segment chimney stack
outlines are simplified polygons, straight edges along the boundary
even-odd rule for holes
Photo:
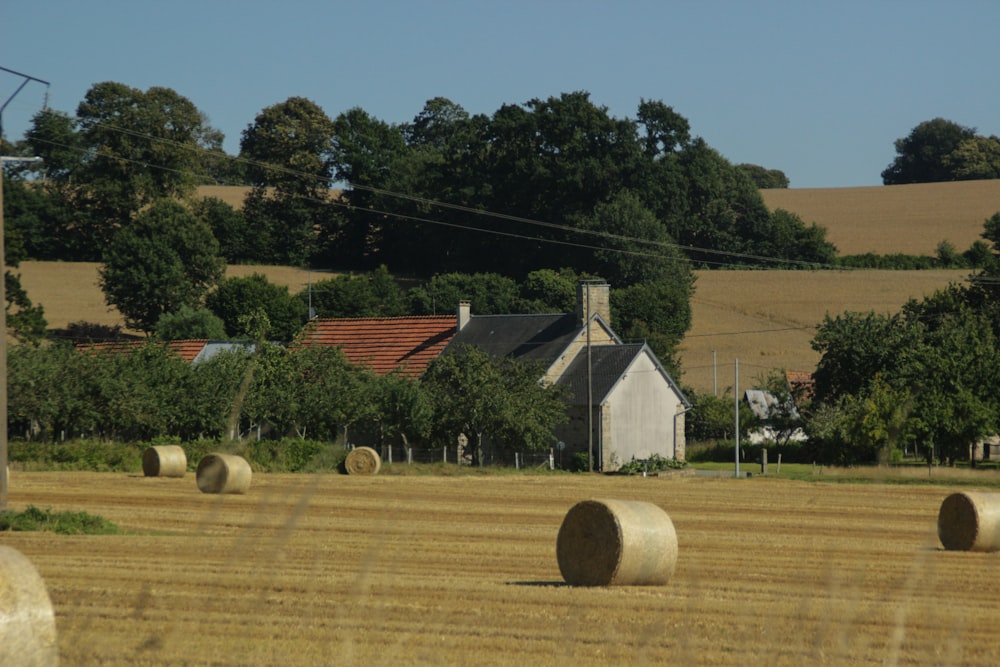
[[[611,325],[610,300],[610,285],[605,282],[585,282],[578,283],[577,298],[577,312],[581,325],[585,325],[594,314],[599,314],[607,324]]]
[[[457,315],[457,330],[461,331],[471,318],[471,302],[463,300],[458,302]]]

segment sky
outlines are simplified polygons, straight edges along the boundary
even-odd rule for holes
[[[4,0],[0,6],[0,66],[32,78],[0,71],[0,99],[4,136],[18,141],[42,106],[72,115],[92,84],[110,80],[143,90],[165,86],[190,99],[225,136],[225,151],[238,154],[241,133],[263,109],[293,97],[308,97],[333,118],[355,106],[388,123],[410,122],[430,99],[444,96],[473,114],[493,115],[500,107],[582,90],[616,118],[634,118],[641,100],[660,100],[690,121],[692,131],[734,164],[749,163],[784,172],[793,188],[826,188],[881,185],[881,172],[896,158],[894,143],[923,121],[942,117],[986,135],[1000,135],[1000,82],[996,54],[1000,4],[995,0],[899,0],[779,1],[665,0],[602,2],[587,0],[426,1],[248,0],[44,0]]]

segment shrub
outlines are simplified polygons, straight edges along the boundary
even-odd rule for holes
[[[682,469],[688,466],[686,462],[659,456],[655,454],[644,460],[633,460],[619,467],[618,472],[628,474],[636,474],[646,472],[656,472],[664,470]]]
[[[23,512],[17,513],[5,512],[0,514],[0,531],[47,531],[65,535],[98,534],[118,534],[122,532],[115,524],[99,516],[89,514],[85,512],[54,512],[50,509],[42,510],[33,506],[29,506]]]

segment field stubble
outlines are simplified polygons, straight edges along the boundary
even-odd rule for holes
[[[460,664],[520,665],[699,664],[930,664],[959,665],[996,664],[1000,651],[993,628],[1000,622],[1000,584],[990,573],[997,555],[942,551],[936,537],[936,511],[951,489],[942,486],[808,483],[769,478],[733,479],[571,476],[425,477],[394,476],[258,475],[245,497],[198,494],[193,479],[146,478],[127,474],[17,472],[9,495],[13,510],[32,505],[100,514],[132,533],[112,536],[60,536],[42,533],[5,533],[2,541],[28,555],[46,581],[56,613],[62,662],[75,665]],[[678,534],[679,558],[674,579],[664,587],[573,588],[562,584],[555,555],[556,534],[568,509],[586,497],[651,501],[670,513]]]

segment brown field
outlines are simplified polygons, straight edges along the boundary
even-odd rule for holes
[[[799,189],[773,189],[761,191],[766,205],[771,209],[781,208],[797,214],[807,223],[815,223],[827,229],[827,239],[836,245],[842,255],[869,253],[890,254],[934,255],[938,245],[943,239],[951,242],[958,251],[965,251],[975,240],[980,240],[985,220],[1000,211],[1000,179],[962,182],[845,188]]]
[[[812,371],[819,357],[810,347],[810,340],[825,315],[853,311],[885,313],[894,312],[910,298],[919,298],[966,276],[967,271],[701,271],[697,273],[696,292],[692,301],[693,325],[680,350],[684,384],[702,392],[733,387],[735,359],[741,361],[740,386],[745,388],[772,369]],[[50,328],[61,328],[81,320],[110,325],[123,325],[120,313],[105,306],[97,281],[98,263],[25,262],[20,267],[22,282],[34,302],[43,304]],[[293,293],[329,275],[286,267],[230,266],[227,275],[266,274],[273,283],[288,285]]]
[[[22,262],[18,268],[23,286],[34,303],[43,305],[49,328],[60,329],[73,322],[84,321],[112,326],[119,325],[124,327],[124,321],[117,309],[109,308],[106,304],[98,282],[99,263],[83,262],[32,262]],[[306,288],[311,280],[314,282],[330,276],[326,273],[289,267],[261,266],[233,266],[227,267],[226,276],[248,276],[254,273],[263,273],[274,283],[288,286],[293,294]]]
[[[1000,580],[990,574],[996,554],[943,551],[936,537],[936,521],[941,502],[954,488],[917,485],[807,483],[771,478],[734,479],[573,476],[462,477],[257,475],[247,496],[220,496],[199,494],[192,475],[175,480],[109,473],[34,473],[13,471],[10,508],[37,507],[97,513],[131,532],[121,536],[62,536],[46,533],[2,533],[2,542],[29,556],[46,582],[56,615],[62,665],[633,665],[991,665],[1000,661]],[[678,532],[679,562],[672,581],[664,587],[575,588],[563,585],[555,555],[557,529],[570,506],[589,497],[653,502],[669,513]]]
[[[698,271],[692,306],[692,327],[680,348],[684,384],[702,392],[732,388],[735,378],[735,359],[740,362],[740,389],[748,388],[771,370],[813,371],[820,356],[809,347],[817,326],[826,314],[835,315],[847,311],[887,313],[897,312],[909,298],[919,298],[967,277],[968,270],[917,271],[893,271],[859,270],[852,271]]]

